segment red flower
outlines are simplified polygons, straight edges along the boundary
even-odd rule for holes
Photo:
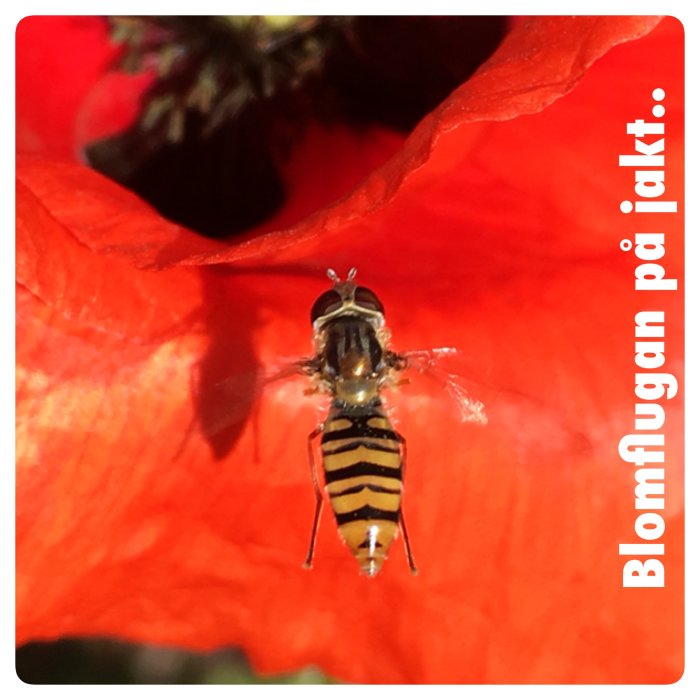
[[[650,115],[654,87],[666,91],[666,198],[682,201],[682,27],[673,19],[586,17],[522,19],[483,68],[419,125],[405,143],[383,131],[361,138],[346,130],[312,130],[290,165],[289,208],[240,244],[213,243],[164,220],[132,194],[79,164],[43,158],[71,153],[69,127],[88,85],[106,64],[86,49],[86,64],[98,66],[29,96],[31,33],[45,18],[25,19],[18,33],[19,146],[37,145],[17,166],[17,642],[68,635],[103,635],[203,649],[239,644],[261,672],[278,672],[313,663],[340,680],[372,682],[561,682],[655,683],[676,681],[683,671],[683,586],[682,405],[678,397],[666,405],[665,588],[623,590],[618,543],[635,541],[634,470],[617,456],[617,441],[634,427],[634,314],[640,310],[632,254],[619,251],[620,239],[633,237],[635,222],[618,210],[621,199],[634,198],[634,175],[617,165],[618,154],[633,152],[624,124]],[[464,352],[458,367],[490,416],[487,427],[460,423],[448,396],[420,378],[391,397],[409,450],[405,512],[420,576],[410,577],[398,542],[379,578],[362,578],[325,512],[312,572],[301,570],[314,506],[306,456],[306,436],[318,421],[317,400],[303,397],[304,382],[277,382],[258,394],[265,368],[310,353],[309,306],[326,285],[325,267],[345,271],[352,266],[385,303],[396,350],[453,345]],[[682,357],[681,297],[648,293],[643,302],[666,309],[666,365],[680,378]],[[682,276],[681,214],[650,219],[666,236],[666,276]],[[396,154],[331,206],[324,205],[397,148]],[[66,97],[56,115],[39,102]]]

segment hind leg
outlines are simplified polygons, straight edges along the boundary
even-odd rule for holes
[[[418,571],[413,558],[403,512],[401,508],[399,515],[399,526],[404,544],[406,559],[412,574],[417,575]],[[406,460],[407,450],[406,441],[404,437],[397,433],[401,447],[401,456],[403,473],[405,478],[406,466]]]
[[[320,489],[317,474],[317,469],[313,443],[314,441],[323,430],[323,426],[318,426],[308,437],[308,453],[312,479],[316,500],[315,511],[311,537],[308,552],[303,567],[310,570],[312,563],[322,508],[323,502],[322,493]]]

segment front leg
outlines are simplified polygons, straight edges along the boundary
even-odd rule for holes
[[[408,358],[404,355],[397,353],[393,351],[387,351],[385,358],[386,365],[390,368],[397,371],[402,371],[408,367]]]
[[[323,358],[320,354],[310,358],[303,358],[296,363],[297,371],[308,376],[320,375],[323,367]]]

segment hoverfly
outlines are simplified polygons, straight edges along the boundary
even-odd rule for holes
[[[341,538],[359,562],[360,571],[371,577],[379,573],[394,539],[401,532],[408,564],[413,575],[417,573],[401,505],[407,441],[393,428],[381,395],[382,388],[398,384],[397,374],[408,367],[410,353],[403,356],[388,349],[389,332],[385,324],[383,305],[374,292],[355,283],[356,269],[352,268],[343,282],[332,269],[327,272],[334,285],[318,297],[311,310],[315,356],[300,363],[300,368],[315,381],[316,389],[332,395],[327,419],[308,436],[308,450],[316,502],[311,538],[305,568],[311,568],[323,502],[317,471],[315,440],[319,437],[325,486]],[[411,353],[420,360],[431,361],[437,351]],[[463,405],[465,398],[454,394],[458,385],[447,382],[446,386]],[[475,401],[471,410],[480,411],[484,406]]]
[[[462,423],[483,424],[489,422],[502,432],[506,431],[512,448],[522,456],[545,449],[566,454],[591,449],[588,437],[574,426],[560,408],[546,399],[490,379],[490,369],[479,363],[486,353],[470,355],[450,347],[394,353],[389,347],[389,331],[385,323],[383,305],[375,293],[355,283],[356,271],[354,267],[343,282],[333,270],[327,270],[333,285],[316,299],[311,310],[315,354],[307,359],[270,358],[256,388],[261,392],[285,379],[302,374],[311,379],[314,386],[304,394],[323,392],[331,397],[326,418],[308,435],[308,454],[316,501],[311,536],[304,567],[311,568],[324,498],[318,470],[322,465],[326,489],[341,537],[358,561],[361,572],[373,578],[380,572],[394,539],[401,532],[410,571],[417,573],[402,508],[407,442],[394,427],[383,395],[385,390],[408,382],[409,370],[417,370],[430,382],[435,382],[459,411],[450,415]],[[426,405],[437,406],[443,401],[421,380],[411,393],[412,411]],[[226,387],[229,402],[235,403],[231,377],[215,385]],[[488,401],[489,417],[487,422],[484,404],[472,397],[472,389]],[[232,422],[224,415],[214,424],[217,429]],[[290,396],[285,390],[278,400],[289,406]],[[451,371],[443,371],[442,361],[447,359]]]
[[[324,393],[330,397],[330,405],[324,418],[308,437],[308,455],[316,501],[311,538],[304,567],[311,568],[323,503],[319,464],[323,467],[325,486],[342,540],[358,560],[360,571],[371,577],[379,573],[394,539],[401,533],[410,571],[417,573],[401,506],[406,458],[406,441],[393,426],[390,410],[383,398],[383,390],[408,383],[404,370],[417,370],[429,381],[435,382],[458,410],[457,417],[461,423],[487,423],[483,403],[472,398],[464,380],[469,375],[444,372],[441,363],[446,358],[463,358],[461,351],[448,347],[397,353],[389,349],[390,332],[385,323],[383,305],[375,293],[355,283],[356,269],[352,268],[343,282],[333,270],[327,271],[333,286],[321,294],[311,307],[314,351],[313,357],[298,359],[278,356],[265,360],[265,370],[256,379],[252,390],[248,388],[248,374],[229,375],[212,385],[218,405],[238,405],[240,393],[252,391],[256,398],[273,387],[300,375],[312,380],[312,387],[304,391],[305,395]],[[217,436],[236,420],[227,409],[207,418],[205,436]],[[411,394],[419,402],[436,399],[435,394],[425,386]],[[283,387],[280,392],[269,392],[288,407],[291,396]],[[185,445],[186,437],[178,449],[178,454]]]

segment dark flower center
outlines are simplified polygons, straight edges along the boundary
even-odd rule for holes
[[[209,237],[226,238],[262,222],[284,204],[285,192],[279,169],[309,122],[344,123],[359,130],[377,124],[405,133],[472,74],[498,45],[505,32],[506,19],[498,17],[145,17],[111,19],[114,35],[126,47],[119,66],[132,72],[155,66],[159,76],[144,97],[140,119],[125,132],[88,146],[87,155],[92,166],[139,194],[166,217]]]

